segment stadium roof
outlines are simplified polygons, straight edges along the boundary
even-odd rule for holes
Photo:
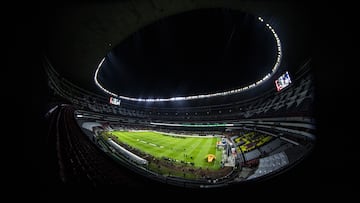
[[[253,21],[260,15],[275,29],[281,40],[283,55],[280,71],[289,70],[291,74],[309,57],[311,20],[307,13],[308,8],[301,4],[278,2],[255,1],[251,2],[229,1],[199,1],[129,1],[77,4],[65,4],[50,6],[49,13],[45,27],[46,40],[44,44],[44,51],[54,67],[62,76],[78,86],[96,93],[104,94],[94,83],[94,74],[101,60],[106,56],[109,60],[120,62],[121,66],[106,67],[100,75],[100,79],[109,88],[121,95],[137,97],[161,97],[178,96],[218,92],[241,87],[262,78],[274,63],[276,56],[276,44],[274,39]],[[192,11],[201,8],[213,8],[200,11]],[[113,77],[116,71],[120,77]]]

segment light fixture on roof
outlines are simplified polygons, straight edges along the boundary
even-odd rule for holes
[[[225,96],[238,93],[255,87],[266,81],[268,79],[273,75],[280,65],[281,59],[282,57],[281,42],[278,36],[273,28],[267,23],[266,24],[266,25],[271,32],[272,32],[277,44],[278,49],[276,62],[271,70],[271,72],[266,75],[262,80],[254,82],[254,83],[244,87],[227,91],[208,94],[197,95],[185,96],[181,97],[161,98],[149,98],[145,99],[118,95],[104,88],[99,82],[97,78],[98,76],[99,71],[105,59],[105,58],[102,59],[97,68],[95,72],[94,79],[95,83],[100,89],[106,93],[118,98],[118,99],[122,99],[131,101],[146,102],[156,102],[173,101],[190,100],[208,98],[220,96]],[[259,17],[258,16],[258,20],[262,22],[264,21],[263,18]]]

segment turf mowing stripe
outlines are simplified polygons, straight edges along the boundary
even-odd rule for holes
[[[197,149],[194,153],[194,158],[195,166],[198,167],[205,167],[209,165],[207,163],[206,165],[205,157],[208,153],[209,155],[209,148],[212,147],[208,145],[210,145],[209,142],[211,143],[211,140],[204,140],[201,144],[201,147]]]
[[[155,134],[154,138],[152,141],[152,142],[157,144],[158,145],[160,149],[158,150],[156,150],[156,156],[160,157],[164,155],[163,154],[164,152],[169,150],[177,144],[178,140],[179,139],[174,139],[165,135],[166,136],[161,135],[160,137],[159,134]],[[163,146],[163,148],[160,148],[160,146]],[[155,138],[159,137],[158,138],[160,139],[155,139]]]
[[[204,143],[208,141],[206,140],[201,140],[201,142],[196,143],[196,146],[195,146],[190,150],[188,152],[193,158],[194,162],[196,159],[200,148],[205,146],[208,143]]]
[[[157,133],[152,133],[148,135],[141,134],[140,139],[142,139],[146,140],[151,143],[156,144],[156,145],[165,147],[167,144],[165,143],[168,143],[172,141],[171,137],[165,135],[161,135]]]
[[[212,154],[216,154],[217,160],[221,160],[221,151],[217,152],[215,149],[217,138],[196,138],[190,137],[182,138],[174,137],[153,132],[112,132],[119,140],[133,147],[157,157],[161,157],[164,156],[173,159],[182,160],[188,162],[194,162],[196,167],[207,167],[211,168],[216,167],[213,163],[207,163],[205,160],[205,156],[210,153]],[[184,157],[184,153],[188,155],[188,157]],[[161,145],[164,148],[160,148]],[[194,159],[190,159],[191,156]]]
[[[154,150],[151,148],[155,148],[153,146],[149,146],[148,142],[147,144],[137,141],[138,138],[135,137],[130,134],[126,133],[124,134],[120,134],[116,133],[119,140],[129,145],[134,147],[135,148],[139,149],[147,153],[148,153],[152,154],[150,153]]]
[[[150,137],[142,132],[138,133],[129,133],[125,132],[125,133],[121,135],[121,133],[117,133],[115,134],[120,134],[119,136],[120,138],[119,139],[132,146],[141,150],[145,152],[153,155],[157,157],[161,157],[163,153],[164,149],[159,147],[147,146],[145,146],[149,144],[140,144],[135,142],[139,142],[135,140],[139,139],[140,140],[144,139],[151,142],[155,142],[157,140],[148,138]],[[165,139],[166,143],[170,139],[164,136],[159,136],[159,134],[155,133],[154,134],[150,136],[156,137],[160,137],[164,139]]]
[[[173,144],[172,145],[163,155],[167,157],[172,158],[179,159],[184,161],[184,159],[183,154],[186,153],[187,150],[186,149],[188,145],[192,142],[194,141],[190,139],[181,139],[181,137],[178,141]]]

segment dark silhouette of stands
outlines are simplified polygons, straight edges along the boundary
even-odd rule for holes
[[[81,109],[108,115],[113,115],[119,118],[132,118],[146,120],[183,121],[206,121],[233,120],[255,118],[277,117],[285,115],[288,117],[293,116],[313,117],[314,90],[313,77],[310,71],[309,61],[302,68],[298,75],[290,85],[280,92],[276,92],[274,88],[271,88],[264,93],[257,96],[245,99],[239,95],[230,96],[238,99],[237,101],[229,103],[212,105],[204,105],[184,107],[178,106],[174,107],[158,106],[144,106],[125,101],[122,101],[121,106],[112,105],[108,103],[108,98],[101,95],[97,95],[78,87],[59,76],[54,69],[52,69],[50,64],[47,64],[48,69],[49,83],[50,87],[54,90],[55,94],[66,99],[78,108]]]
[[[302,71],[287,88],[277,93],[272,89],[253,98],[241,99],[241,94],[238,101],[222,104],[193,106],[172,108],[155,106],[146,107],[129,103],[123,102],[121,106],[110,105],[107,98],[101,95],[97,95],[82,89],[62,78],[52,69],[50,64],[45,63],[49,80],[49,85],[53,91],[55,97],[64,98],[71,105],[63,105],[51,114],[50,136],[55,136],[53,140],[56,147],[57,167],[60,182],[72,185],[90,185],[94,186],[109,185],[123,185],[130,186],[146,185],[147,181],[142,179],[128,168],[123,168],[94,145],[80,128],[74,117],[74,110],[78,110],[92,117],[94,121],[103,120],[110,124],[122,123],[131,128],[137,128],[143,126],[149,127],[150,122],[172,122],[176,123],[189,122],[231,122],[241,125],[243,130],[254,130],[258,132],[266,132],[270,134],[279,135],[270,142],[240,155],[244,161],[242,165],[249,166],[258,164],[264,155],[272,156],[278,153],[288,153],[287,162],[291,164],[299,161],[310,149],[306,149],[307,142],[314,140],[313,119],[312,107],[314,100],[314,90],[313,77],[309,71],[309,62],[304,65]],[[176,184],[180,183],[184,180],[167,179],[168,184],[172,181]],[[306,147],[297,147],[291,142],[300,144]],[[221,128],[215,128],[211,131],[221,131]],[[171,130],[184,131],[180,128]],[[190,185],[195,183],[190,182],[184,183]],[[163,128],[164,132],[169,128]],[[237,174],[233,172],[232,176]]]
[[[66,185],[78,185],[98,187],[102,187],[112,185],[120,187],[132,187],[136,188],[149,186],[148,182],[127,169],[117,164],[107,156],[90,141],[86,135],[84,135],[74,119],[73,112],[73,108],[69,106],[63,106],[51,115],[49,131],[49,136],[52,136],[53,145],[56,150],[55,154],[56,158],[56,170],[58,180],[54,181],[59,184],[63,183]]]

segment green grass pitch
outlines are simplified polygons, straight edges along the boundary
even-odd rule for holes
[[[152,155],[152,156],[160,158],[165,157],[178,160],[179,161],[189,162],[193,162],[195,167],[199,167],[212,169],[216,169],[220,168],[222,150],[216,148],[216,143],[221,139],[217,137],[176,137],[163,134],[156,132],[135,132],[113,131],[112,134],[117,137],[120,141],[137,149],[144,152]],[[213,163],[208,163],[204,158],[209,154],[213,154],[217,157]]]

